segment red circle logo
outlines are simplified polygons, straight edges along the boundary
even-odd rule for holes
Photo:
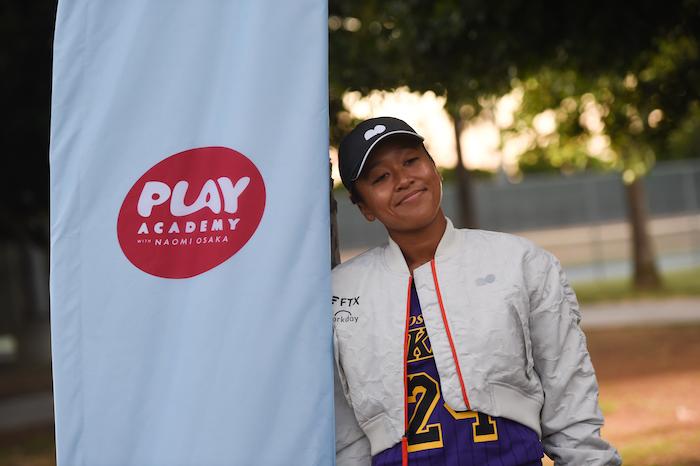
[[[131,263],[143,271],[163,278],[189,278],[210,270],[230,258],[244,246],[254,234],[261,220],[265,206],[266,192],[262,177],[256,166],[242,154],[226,147],[205,147],[184,151],[168,157],[151,168],[135,183],[126,196],[120,210],[117,225],[117,235],[122,250]]]

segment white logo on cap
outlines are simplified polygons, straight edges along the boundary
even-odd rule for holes
[[[386,129],[387,128],[383,125],[377,125],[372,129],[370,129],[365,132],[364,135],[365,140],[368,140],[379,134],[383,133]]]

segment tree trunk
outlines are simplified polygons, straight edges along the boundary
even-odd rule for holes
[[[331,249],[331,266],[333,268],[340,263],[339,242],[339,238],[337,220],[337,202],[335,199],[333,192],[333,180],[331,176],[330,181],[330,227]]]
[[[648,230],[648,218],[645,199],[644,189],[641,178],[636,178],[631,184],[625,184],[625,188],[627,197],[628,215],[631,230],[634,271],[634,288],[642,290],[657,289],[661,287],[661,280],[656,265],[654,250]]]
[[[473,196],[472,182],[470,174],[465,168],[463,162],[463,156],[460,141],[460,136],[464,126],[464,121],[458,113],[452,115],[456,146],[457,156],[457,164],[455,169],[458,199],[457,206],[459,214],[458,216],[459,226],[469,228],[477,228],[478,226],[476,211]]]

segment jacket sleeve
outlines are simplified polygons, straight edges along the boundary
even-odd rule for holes
[[[338,356],[337,344],[335,346],[336,365],[334,371],[335,422],[336,430],[336,466],[368,466],[371,462],[370,445],[368,439],[358,424],[353,410],[346,395],[347,390]]]
[[[585,337],[579,326],[581,315],[576,297],[565,276],[557,259],[549,253],[537,248],[529,257],[527,263],[527,277],[530,293],[530,315],[529,320],[534,367],[540,379],[544,392],[544,403],[541,413],[542,441],[546,454],[554,460],[557,466],[604,465],[618,465],[622,462],[616,450],[599,436],[603,422],[603,417],[598,405],[598,386],[587,348]]]

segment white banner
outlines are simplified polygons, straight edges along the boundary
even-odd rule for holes
[[[55,34],[51,148],[51,300],[57,452],[59,466],[292,465],[332,464],[334,459],[329,264],[327,90],[327,9],[325,0],[148,0],[60,0]]]

